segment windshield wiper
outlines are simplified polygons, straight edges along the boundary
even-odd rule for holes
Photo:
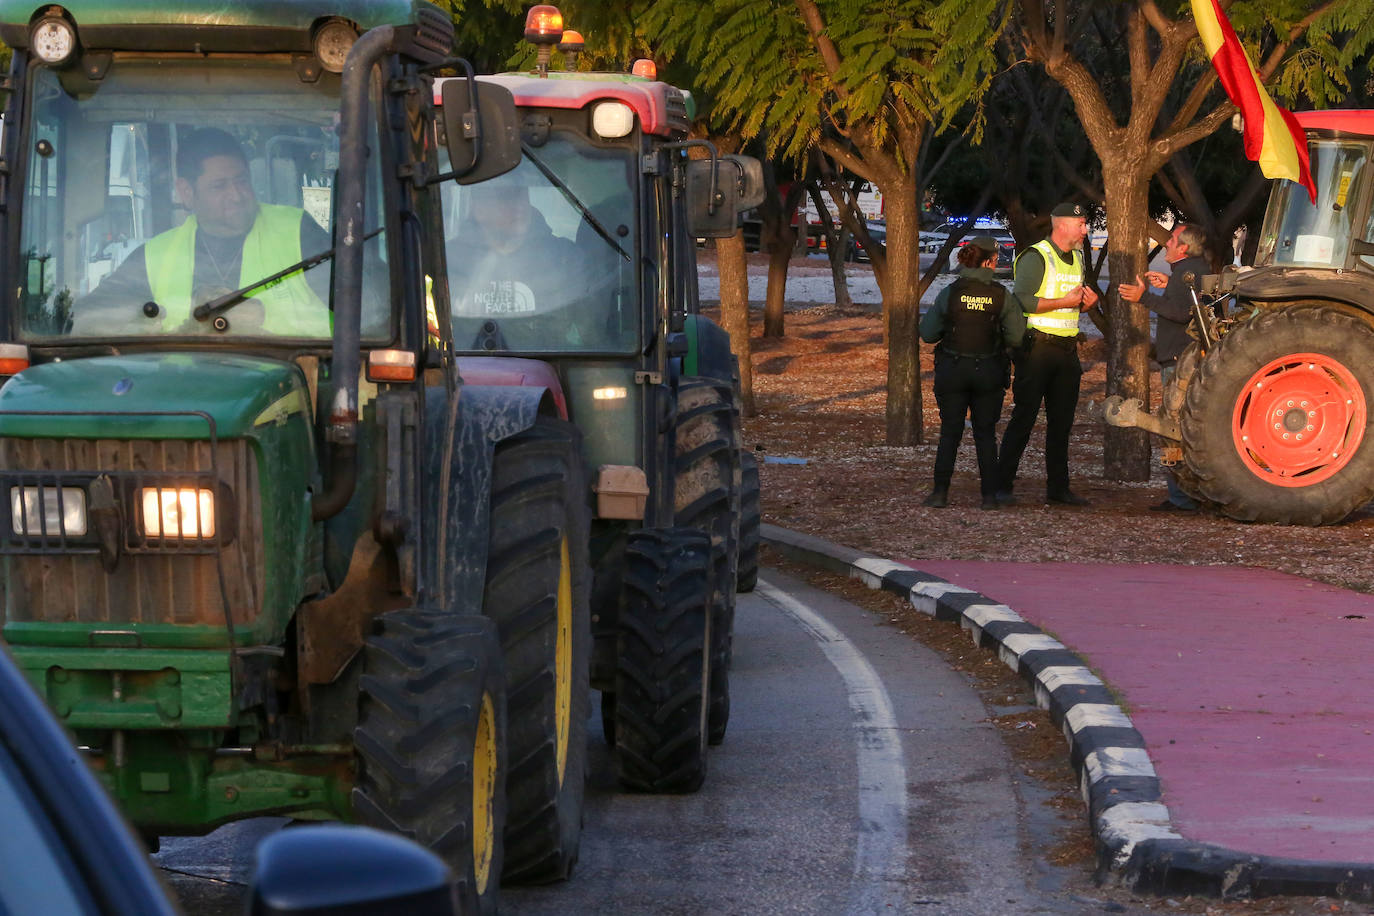
[[[238,304],[251,298],[250,293],[296,272],[312,268],[334,256],[335,248],[330,249],[305,258],[267,277],[258,280],[237,290],[227,293],[197,307],[192,312],[193,317],[199,321],[209,320],[226,312]],[[364,235],[361,241],[366,242],[383,232],[385,227],[381,226]]]
[[[592,227],[598,235],[616,250],[626,262],[633,261],[631,257],[612,236],[604,226],[576,195],[543,161],[538,158],[528,144],[522,144],[523,153],[563,195],[566,199]]]

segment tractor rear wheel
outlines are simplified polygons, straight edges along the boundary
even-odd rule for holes
[[[741,454],[742,479],[740,524],[740,544],[736,591],[743,593],[752,592],[757,584],[761,530],[760,481],[756,456],[744,450]]]
[[[504,882],[524,884],[566,879],[577,859],[582,824],[586,763],[590,647],[588,541],[588,516],[577,431],[569,422],[543,417],[532,428],[498,445],[494,457],[489,548],[483,610],[498,626],[506,668],[509,703],[507,805]]]
[[[495,913],[503,855],[502,831],[505,819],[505,785],[506,693],[496,629],[487,618],[409,609],[379,614],[364,647],[357,728],[354,737],[360,771],[351,797],[358,822],[402,834],[433,850],[453,869],[466,912]]]
[[[729,718],[729,684],[740,537],[740,497],[742,480],[739,423],[732,383],[692,377],[681,382],[678,397],[674,488],[676,526],[701,530],[709,535],[711,547],[710,603],[712,619],[710,714],[710,738],[712,745],[723,742]]]
[[[1335,523],[1374,498],[1374,438],[1369,429],[1371,400],[1374,396],[1374,331],[1366,322],[1330,307],[1302,306],[1267,311],[1229,331],[1202,362],[1189,385],[1181,420],[1185,458],[1203,496],[1232,518],[1270,523],[1316,525]]]
[[[648,792],[688,793],[699,789],[706,774],[710,663],[710,628],[713,623],[707,599],[710,590],[711,548],[707,534],[695,529],[642,529],[631,534],[626,551],[626,571],[620,609],[614,699],[610,705],[614,719],[613,731],[619,779],[629,789]]]

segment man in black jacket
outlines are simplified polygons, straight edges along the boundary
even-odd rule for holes
[[[1158,271],[1147,272],[1145,281],[1138,278],[1134,284],[1121,284],[1120,293],[1124,300],[1141,304],[1158,316],[1156,332],[1156,361],[1160,364],[1163,387],[1167,388],[1173,377],[1177,359],[1191,341],[1187,330],[1193,314],[1193,294],[1204,275],[1213,272],[1204,255],[1205,237],[1197,227],[1184,223],[1178,223],[1165,243],[1165,260],[1172,266],[1169,277]],[[1168,499],[1150,508],[1156,511],[1196,511],[1198,503],[1180,488],[1173,474],[1168,473]]]

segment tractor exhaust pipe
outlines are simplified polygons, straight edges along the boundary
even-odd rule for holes
[[[332,376],[334,386],[328,410],[325,438],[331,449],[330,466],[323,490],[312,499],[312,518],[317,521],[334,516],[346,506],[355,490],[357,476],[358,392],[361,363],[360,342],[361,289],[364,241],[366,237],[364,179],[367,158],[366,133],[370,78],[374,66],[395,47],[397,35],[393,26],[380,26],[365,33],[353,45],[344,64],[341,85],[339,181],[335,182],[338,194],[334,232],[335,261],[333,279],[334,318]]]

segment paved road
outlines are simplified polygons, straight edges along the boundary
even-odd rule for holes
[[[692,796],[633,796],[616,791],[598,722],[592,727],[592,771],[581,860],[573,880],[553,887],[507,891],[504,913],[760,913],[1087,914],[1105,911],[1082,870],[1050,867],[1038,853],[1054,841],[1055,822],[1040,787],[1020,781],[979,697],[940,658],[853,605],[769,571],[756,594],[741,597],[737,618],[732,720],[725,744],[713,751],[707,787]],[[250,865],[251,843],[280,822],[254,821],[199,840],[168,840],[157,861],[176,873],[179,890],[197,895],[193,913],[235,912]]]

